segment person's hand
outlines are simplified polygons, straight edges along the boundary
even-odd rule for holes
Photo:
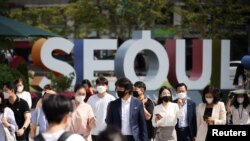
[[[144,106],[147,101],[147,98],[144,98],[142,101],[142,102]]]
[[[24,129],[22,128],[20,129],[16,132],[17,134],[17,136],[22,136],[24,133]]]
[[[213,125],[214,123],[214,119],[211,118],[213,117],[208,117],[206,121],[208,125]]]
[[[2,120],[2,122],[5,127],[9,127],[10,125],[7,120],[7,119],[3,117]]]
[[[155,123],[161,119],[162,119],[162,116],[159,114],[155,114]]]
[[[184,103],[182,99],[178,99],[177,104],[180,106],[178,107],[183,107]]]

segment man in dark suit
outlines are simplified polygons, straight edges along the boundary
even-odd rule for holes
[[[123,77],[123,78],[118,79],[115,84],[117,94],[119,98],[109,103],[106,120],[107,126],[115,126],[121,129],[122,133],[126,137],[128,141],[148,141],[147,127],[144,115],[144,111],[142,102],[131,96],[133,89],[133,85],[129,79]]]
[[[178,121],[176,125],[177,139],[179,141],[195,141],[195,139],[197,131],[196,111],[196,104],[191,100],[187,98],[187,88],[186,84],[182,83],[179,83],[176,87],[176,92],[177,98],[174,102],[178,103],[180,110],[183,110],[184,114],[185,112],[183,120],[178,120]]]

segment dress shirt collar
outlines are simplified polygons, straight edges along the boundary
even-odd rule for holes
[[[125,101],[122,97],[121,101],[122,99],[122,103],[130,103],[131,99],[131,95],[129,95],[129,98]]]

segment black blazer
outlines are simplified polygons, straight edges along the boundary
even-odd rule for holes
[[[129,118],[130,123],[131,131],[135,141],[148,141],[148,137],[147,130],[146,121],[144,115],[144,111],[143,107],[142,102],[131,96],[130,109],[130,116],[129,114],[130,120]],[[116,126],[120,128],[120,130],[122,126],[121,117],[121,111],[122,113],[121,107],[122,103],[121,98],[111,101],[108,107],[107,115],[106,120],[107,126]]]
[[[196,137],[197,129],[196,111],[196,105],[192,100],[188,99],[187,100],[187,116],[188,128],[190,132],[191,136],[192,137]],[[178,132],[177,128],[178,128],[179,121],[177,119],[176,130]],[[176,103],[177,103],[177,99],[173,101],[175,102]]]

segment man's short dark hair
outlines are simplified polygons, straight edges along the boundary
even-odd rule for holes
[[[134,83],[134,87],[143,88],[145,92],[146,89],[146,86],[144,82],[140,81],[138,81]]]
[[[133,85],[131,81],[127,78],[126,77],[123,77],[119,78],[115,83],[116,88],[117,86],[125,88],[125,90],[129,90],[129,92],[130,94],[133,90]]]
[[[10,90],[13,90],[15,94],[17,92],[17,88],[16,84],[12,81],[7,81],[9,82],[4,83],[4,86]]]
[[[105,77],[101,76],[97,78],[96,81],[96,85],[102,84],[103,85],[108,85],[108,81]]]
[[[42,108],[46,117],[46,118],[48,121],[48,123],[56,123],[58,124],[63,120],[64,116],[68,114],[68,113],[73,111],[73,105],[70,99],[62,95],[50,95],[48,98],[44,99],[43,100],[42,104]]]
[[[177,90],[177,88],[184,86],[187,91],[187,87],[185,83],[180,83],[176,85],[175,89]]]

